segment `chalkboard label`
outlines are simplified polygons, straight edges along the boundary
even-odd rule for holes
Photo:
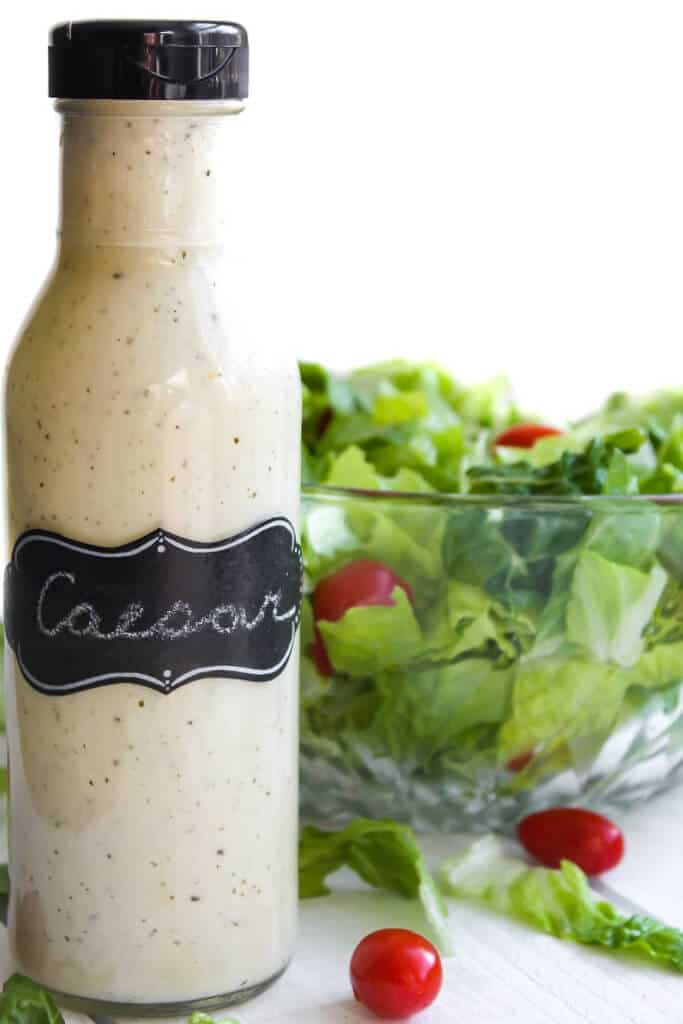
[[[5,625],[7,640],[28,683],[40,692],[58,695],[121,682],[137,683],[166,694],[199,678],[222,677],[264,682],[279,676],[291,656],[300,615],[302,576],[301,550],[292,524],[286,518],[275,518],[219,543],[197,543],[159,529],[125,546],[108,548],[82,544],[50,532],[28,531],[18,538],[5,574]]]

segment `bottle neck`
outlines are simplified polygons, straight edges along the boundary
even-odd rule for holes
[[[228,216],[230,193],[228,175],[235,148],[231,130],[234,118],[225,115],[237,114],[243,106],[236,101],[150,101],[70,100],[57,102],[57,108],[63,116],[60,233],[62,251],[81,246],[184,247],[222,245],[229,230]]]

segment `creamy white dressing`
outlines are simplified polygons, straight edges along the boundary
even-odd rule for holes
[[[47,529],[87,544],[123,545],[159,527],[195,541],[218,541],[276,515],[298,521],[300,396],[297,367],[279,339],[250,341],[239,313],[225,250],[229,174],[231,118],[228,103],[61,102],[65,117],[62,238],[58,263],[12,357],[6,384],[9,547],[27,529]],[[53,698],[31,688],[7,653],[7,705],[11,769],[11,939],[20,970],[60,993],[124,1004],[169,1004],[250,990],[283,970],[291,954],[296,916],[297,725],[297,657],[270,683],[214,678],[198,680],[167,696],[126,682]]]

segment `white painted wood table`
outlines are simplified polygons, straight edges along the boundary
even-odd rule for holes
[[[450,919],[456,955],[445,962],[445,984],[437,1003],[414,1020],[424,1024],[630,1024],[683,1024],[683,976],[625,957],[619,957],[548,937],[470,905],[450,902]],[[335,895],[302,903],[299,943],[294,963],[282,980],[271,990],[232,1014],[216,1014],[217,1021],[231,1015],[240,1024],[361,1024],[375,1019],[352,1000],[347,977],[348,958],[356,942],[368,931],[385,926],[423,927],[421,917],[410,902],[367,890],[349,876],[340,875]],[[683,928],[683,787],[620,817],[628,842],[624,863],[607,877],[608,895],[626,911],[645,911]],[[434,864],[466,844],[467,837],[423,837],[424,846]],[[0,933],[0,977],[6,977],[12,970],[4,927]],[[66,1024],[93,1024],[88,1018],[64,1012]]]

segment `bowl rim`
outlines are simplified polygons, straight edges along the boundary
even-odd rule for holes
[[[343,499],[372,502],[391,502],[410,504],[497,508],[502,506],[542,508],[546,506],[553,508],[576,507],[617,508],[621,511],[641,509],[644,504],[683,506],[683,493],[644,495],[547,495],[483,494],[466,494],[454,492],[423,492],[353,488],[303,482],[301,486],[302,499],[316,498],[328,500]]]

